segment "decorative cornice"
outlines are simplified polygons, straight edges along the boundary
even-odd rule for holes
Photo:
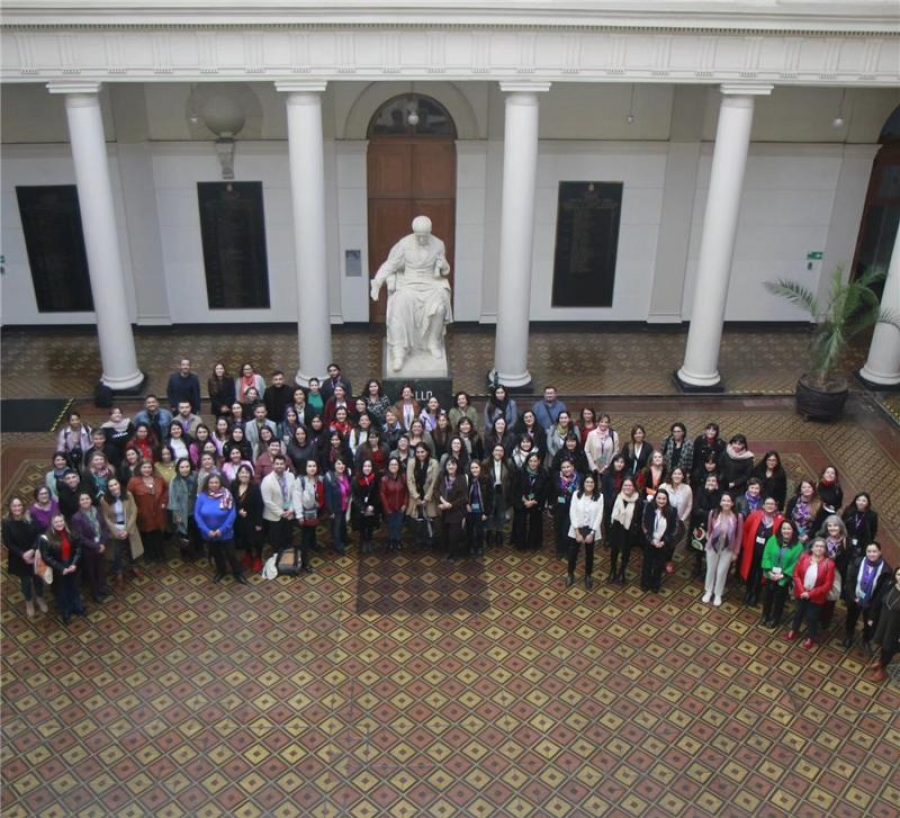
[[[591,82],[832,86],[861,85],[889,87],[900,86],[900,41],[890,33],[843,36],[745,35],[705,32],[629,30],[570,30],[567,36],[552,28],[478,28],[424,27],[412,37],[410,26],[382,27],[377,35],[363,27],[241,27],[52,28],[0,27],[0,49],[4,53],[0,82],[62,81],[125,82],[241,80],[278,82],[359,80],[452,81],[490,80],[514,83]]]

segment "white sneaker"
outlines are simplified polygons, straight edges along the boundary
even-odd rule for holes
[[[705,604],[709,603],[712,597],[712,591],[708,591],[704,593],[704,594],[701,601]]]
[[[722,598],[719,596],[715,596],[713,603],[714,607],[718,607],[722,605]]]

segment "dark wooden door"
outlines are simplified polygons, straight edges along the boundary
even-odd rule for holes
[[[401,238],[411,232],[411,220],[418,215],[429,216],[433,225],[433,234],[444,241],[451,272],[449,280],[452,288],[455,244],[455,214],[456,164],[455,143],[449,139],[387,137],[371,139],[368,150],[368,246],[370,279],[385,260],[392,246]],[[370,322],[384,324],[386,309],[386,291],[383,287],[377,303],[370,302]]]
[[[889,265],[895,239],[900,223],[900,141],[883,145],[874,160],[851,273],[854,280],[871,268],[881,268],[886,272]],[[883,282],[871,287],[880,296],[883,290]]]

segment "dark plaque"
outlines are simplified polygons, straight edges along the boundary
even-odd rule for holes
[[[228,182],[224,183],[198,183],[202,240],[209,308],[214,309],[240,309],[269,308],[270,304],[262,191],[262,182]]]
[[[90,311],[94,309],[76,185],[16,187],[16,191],[26,248],[39,312],[65,312]]]
[[[613,182],[559,182],[559,195],[552,300],[553,307],[607,307],[612,305],[623,183]]]

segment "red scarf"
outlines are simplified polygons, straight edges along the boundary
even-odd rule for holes
[[[72,555],[72,544],[67,532],[63,530],[60,535],[61,541],[61,562],[68,563]]]

